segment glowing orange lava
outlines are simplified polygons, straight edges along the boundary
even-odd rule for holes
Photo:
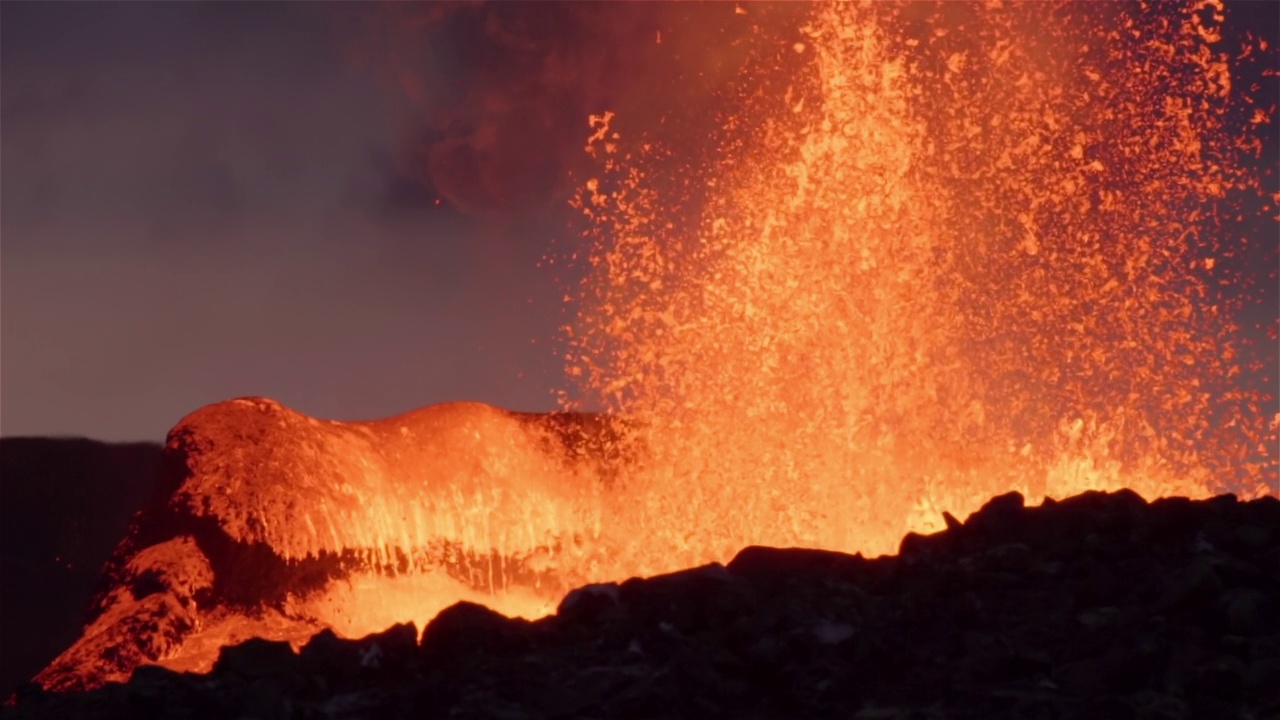
[[[599,158],[599,174],[587,182],[576,203],[589,222],[590,270],[569,335],[568,368],[605,408],[644,420],[635,438],[649,453],[630,479],[626,512],[607,525],[632,539],[620,547],[616,574],[655,572],[727,556],[750,542],[888,553],[908,530],[937,530],[944,509],[962,517],[994,494],[1016,488],[1033,501],[1096,489],[1132,488],[1145,496],[1276,492],[1277,459],[1270,398],[1240,390],[1232,297],[1215,290],[1233,279],[1214,259],[1232,255],[1239,240],[1214,236],[1214,219],[1235,192],[1259,192],[1256,140],[1229,132],[1230,58],[1218,45],[1222,6],[994,4],[821,5],[785,52],[763,52],[742,79],[707,154],[676,159],[657,141],[637,142],[612,129],[612,114],[593,117],[589,151]],[[753,92],[784,71],[790,81],[782,94]]]

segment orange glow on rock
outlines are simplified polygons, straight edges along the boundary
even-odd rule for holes
[[[595,544],[601,534],[602,492],[611,484],[614,421],[590,415],[513,413],[478,403],[446,403],[380,421],[344,423],[311,418],[264,398],[243,398],[205,407],[184,418],[169,434],[157,503],[140,514],[107,569],[104,586],[82,638],[35,678],[51,690],[79,689],[126,679],[139,664],[158,663],[177,670],[208,671],[222,647],[256,636],[300,644],[323,627],[348,637],[361,637],[402,621],[422,627],[442,609],[461,600],[480,601],[506,614],[534,618],[550,613],[567,588],[590,580]]]

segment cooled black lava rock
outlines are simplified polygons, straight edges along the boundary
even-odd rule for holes
[[[731,561],[658,577],[584,587],[566,597],[555,616],[532,622],[508,619],[478,605],[461,603],[439,614],[416,644],[412,625],[352,642],[321,632],[297,655],[284,645],[257,640],[226,650],[210,676],[183,675],[148,666],[129,681],[88,693],[48,694],[29,687],[7,717],[511,718],[792,717],[885,718],[1280,718],[1280,500],[1270,497],[1242,503],[1229,495],[1205,501],[1170,499],[1148,504],[1131,492],[1091,493],[1029,509],[1016,494],[997,497],[963,523],[950,519],[946,532],[905,537],[899,556],[873,559],[807,549],[746,548]]]

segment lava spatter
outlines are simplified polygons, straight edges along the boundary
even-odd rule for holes
[[[1015,488],[1033,498],[1128,486],[1147,496],[1277,491],[1273,388],[1243,384],[1238,312],[1250,293],[1244,268],[1220,260],[1253,252],[1222,218],[1265,209],[1258,126],[1238,121],[1253,96],[1233,82],[1234,52],[1223,40],[1221,4],[1196,5],[989,3],[838,4],[817,6],[800,34],[761,33],[761,50],[724,99],[719,133],[698,152],[675,154],[688,140],[598,130],[592,136],[600,167],[576,203],[587,222],[588,280],[573,301],[577,319],[566,328],[568,369],[596,404],[642,419],[651,462],[636,472],[635,534],[680,552],[660,557],[641,549],[619,564],[631,573],[715,560],[750,542],[887,552],[906,531],[937,528],[941,510],[966,513],[991,495]],[[785,93],[752,92],[786,73]],[[1246,36],[1247,51],[1267,52],[1266,42]]]

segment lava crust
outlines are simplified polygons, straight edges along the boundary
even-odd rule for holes
[[[378,616],[351,619],[356,578],[418,577],[441,599],[436,608],[420,607],[427,617],[460,598],[494,596],[513,587],[538,589],[548,605],[568,588],[554,572],[554,556],[593,531],[593,513],[600,490],[608,485],[616,438],[610,419],[591,415],[514,413],[477,403],[440,404],[384,420],[348,423],[313,419],[265,398],[242,398],[205,407],[184,418],[168,435],[154,495],[109,561],[82,635],[34,679],[52,691],[85,690],[128,678],[137,667],[157,662],[183,670],[209,670],[220,646],[258,635],[300,643],[327,626],[361,634],[389,625]],[[323,595],[344,583],[349,590],[338,601]],[[405,596],[417,599],[425,594],[419,586]]]

